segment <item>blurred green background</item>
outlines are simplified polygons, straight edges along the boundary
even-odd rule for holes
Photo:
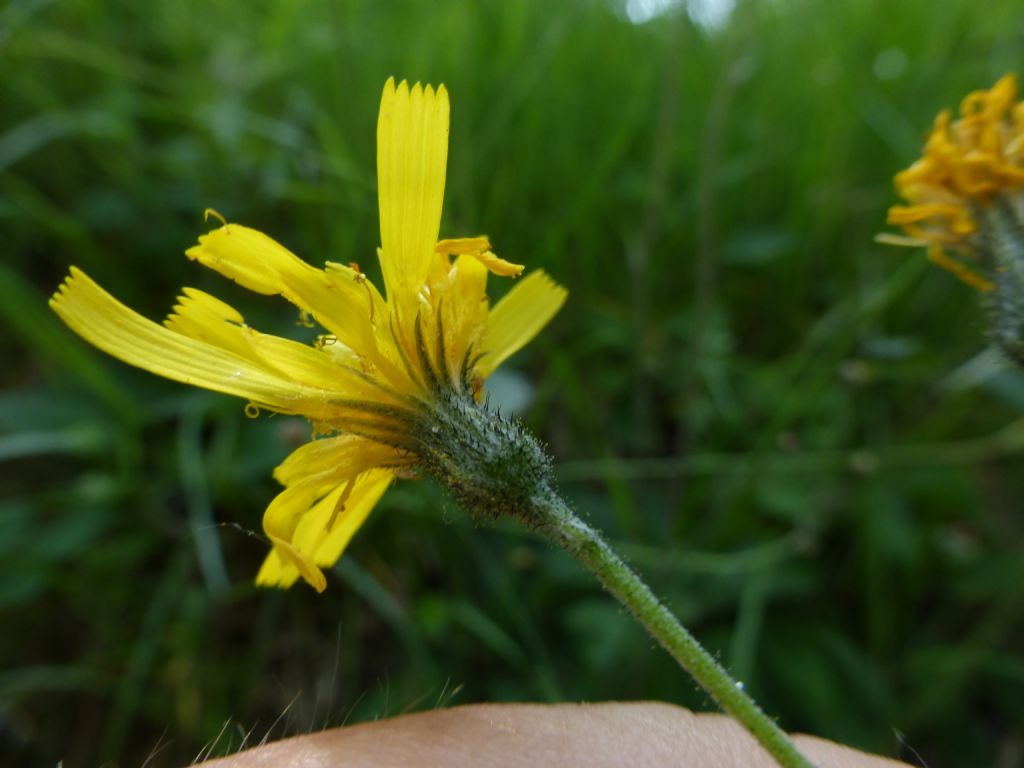
[[[380,88],[389,74],[448,85],[454,107],[443,235],[489,233],[499,255],[550,271],[572,294],[554,324],[492,380],[493,393],[551,445],[562,488],[782,724],[933,767],[1024,764],[1024,477],[1024,377],[986,352],[976,294],[914,252],[878,245],[895,171],[913,161],[936,111],[1023,64],[1019,2],[699,0],[667,9],[654,0],[450,3],[14,0],[0,10],[0,304],[3,395],[0,399],[0,752],[11,765],[174,765],[325,726],[474,701],[657,699],[703,709],[712,706],[572,560],[515,527],[479,528],[426,481],[393,488],[330,576],[327,593],[257,591],[251,581],[264,554],[260,516],[276,489],[270,470],[309,433],[305,424],[280,417],[245,419],[242,402],[176,385],[110,360],[66,331],[44,302],[73,263],[148,317],[164,316],[182,285],[199,286],[233,303],[256,328],[296,336],[296,313],[283,302],[249,294],[182,256],[202,231],[205,206],[270,233],[313,263],[357,261],[378,280],[374,131]]]

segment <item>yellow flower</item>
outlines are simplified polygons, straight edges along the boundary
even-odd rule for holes
[[[962,101],[959,120],[954,121],[947,109],[937,116],[921,158],[895,177],[896,190],[910,205],[891,207],[887,222],[901,227],[910,239],[887,238],[902,244],[927,246],[929,258],[978,290],[989,291],[995,286],[980,247],[985,214],[993,207],[1002,204],[1018,205],[1010,200],[1024,181],[1024,103],[1017,102],[1016,78],[1007,74],[990,89],[971,93]]]
[[[162,327],[127,308],[75,267],[49,303],[66,324],[90,343],[125,362],[170,379],[247,399],[250,408],[305,416],[313,425],[314,439],[292,453],[273,473],[284,489],[267,507],[263,527],[273,546],[257,576],[257,584],[286,587],[301,577],[321,592],[327,583],[321,568],[332,565],[395,477],[438,465],[430,435],[441,402],[479,400],[484,379],[527,342],[558,312],[568,293],[539,270],[522,279],[491,309],[486,293],[487,273],[516,277],[524,268],[496,257],[486,236],[438,240],[447,161],[449,106],[447,90],[388,80],[383,91],[377,127],[377,160],[384,296],[355,266],[328,262],[324,269],[313,268],[264,233],[229,222],[199,238],[186,255],[259,294],[283,296],[326,330],[311,346],[250,329],[236,309],[201,291],[187,287]]]

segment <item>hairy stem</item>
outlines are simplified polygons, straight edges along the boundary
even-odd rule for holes
[[[724,709],[744,726],[784,768],[811,768],[811,764],[797,750],[783,731],[772,721],[652,593],[645,583],[613,552],[597,532],[579,519],[554,488],[550,459],[539,442],[515,419],[504,418],[464,394],[442,388],[423,423],[415,433],[419,459],[427,472],[452,491],[465,511],[481,520],[516,519],[528,527],[544,533],[576,557],[644,625],[649,632]]]
[[[774,758],[783,768],[812,768],[812,764],[796,748],[790,739],[725,670],[679,622],[642,581],[605,542],[598,532],[579,519],[555,491],[549,489],[531,499],[532,510],[525,517],[532,519],[540,530],[573,555],[600,580],[603,586],[625,606],[684,669],[712,696],[722,709],[742,724]]]

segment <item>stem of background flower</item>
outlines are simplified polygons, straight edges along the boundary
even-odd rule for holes
[[[784,768],[814,768],[796,748],[790,739],[760,708],[655,596],[648,587],[607,544],[598,532],[580,520],[557,493],[553,490],[533,499],[533,519],[539,521],[544,532],[573,555],[598,577],[604,587],[622,603],[645,627],[648,631],[717,702],[723,709],[741,723]]]

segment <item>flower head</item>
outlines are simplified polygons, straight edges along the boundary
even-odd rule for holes
[[[259,294],[283,296],[326,331],[311,345],[257,332],[232,307],[202,291],[186,287],[171,315],[160,326],[123,305],[75,267],[51,300],[51,307],[79,336],[122,361],[177,381],[247,399],[253,408],[304,416],[313,426],[314,439],[294,451],[273,473],[284,488],[267,507],[262,526],[273,546],[257,576],[258,584],[286,587],[302,577],[319,591],[327,584],[321,568],[332,565],[395,477],[421,469],[434,473],[458,472],[444,456],[445,448],[433,438],[439,418],[474,410],[486,378],[498,365],[528,342],[556,313],[568,294],[540,270],[522,279],[491,309],[486,292],[487,275],[518,276],[524,268],[496,257],[486,236],[439,240],[448,144],[449,104],[446,89],[388,81],[382,94],[377,131],[377,159],[381,238],[378,254],[384,281],[384,295],[354,265],[328,262],[322,270],[309,265],[264,233],[229,222],[199,238],[186,255]]]
[[[891,207],[888,217],[889,224],[899,225],[910,238],[900,240],[900,244],[927,245],[929,258],[979,290],[988,291],[993,289],[992,268],[984,251],[986,217],[994,207],[1003,206],[1020,209],[1017,193],[1024,182],[1024,103],[1017,101],[1016,78],[1007,74],[989,90],[975,91],[962,100],[959,119],[954,121],[948,109],[939,113],[926,143],[922,157],[895,177],[896,190],[910,204]]]

